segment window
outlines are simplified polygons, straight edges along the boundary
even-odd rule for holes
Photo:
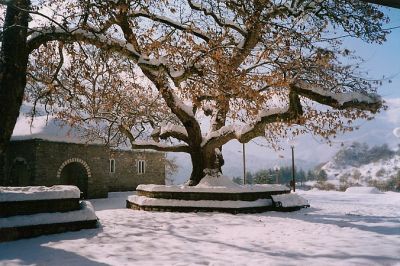
[[[144,174],[145,172],[145,160],[138,160],[137,163],[137,173],[140,174]]]
[[[115,173],[115,159],[110,159],[110,163],[109,168],[110,173]]]

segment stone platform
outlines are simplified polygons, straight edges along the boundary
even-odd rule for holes
[[[60,233],[68,231],[75,231],[83,229],[94,228],[98,226],[98,221],[93,208],[89,202],[84,201],[80,201],[80,192],[78,188],[70,186],[56,186],[54,187],[0,187],[0,242],[8,241],[48,234]]]
[[[138,186],[136,195],[129,196],[126,202],[126,207],[131,209],[151,211],[190,212],[211,212],[215,211],[235,214],[242,213],[257,213],[269,211],[294,211],[305,207],[309,207],[308,201],[294,193],[290,193],[290,189],[282,185],[267,185],[241,186],[233,183],[227,178],[222,176],[215,180],[210,178],[205,180],[207,185],[201,184],[195,187],[183,186],[140,185]],[[216,181],[217,186],[209,185]]]

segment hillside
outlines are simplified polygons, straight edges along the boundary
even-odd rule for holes
[[[400,190],[400,156],[398,153],[388,149],[387,145],[377,146],[370,148],[365,144],[356,143],[351,146],[340,150],[330,161],[326,163],[319,169],[316,171],[325,171],[327,175],[327,182],[336,186],[336,188],[343,190],[348,187],[356,185],[363,186],[374,186],[382,190]]]

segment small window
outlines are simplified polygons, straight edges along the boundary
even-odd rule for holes
[[[140,174],[144,174],[145,172],[145,160],[138,160],[137,163],[137,173]]]
[[[110,163],[109,168],[110,173],[115,173],[115,159],[110,159]]]

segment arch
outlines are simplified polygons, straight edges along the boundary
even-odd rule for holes
[[[57,179],[60,184],[71,185],[77,186],[80,190],[82,194],[83,198],[87,198],[88,194],[88,188],[89,180],[92,176],[90,168],[88,164],[83,160],[79,158],[72,158],[63,162],[59,168],[57,172]]]
[[[84,167],[86,169],[88,178],[91,178],[91,171],[89,165],[83,160],[79,158],[70,158],[62,163],[57,172],[57,178],[60,179],[63,168],[67,165],[71,163],[77,162],[78,163],[82,164]]]

